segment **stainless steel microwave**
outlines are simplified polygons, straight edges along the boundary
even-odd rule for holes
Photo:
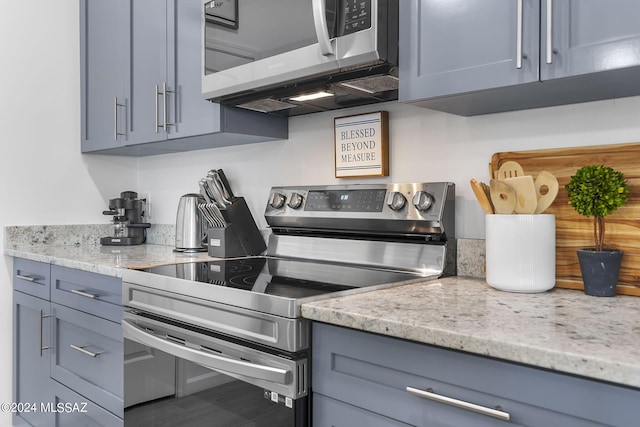
[[[203,35],[202,90],[204,97],[213,101],[258,111],[286,115],[295,115],[397,99],[398,27],[398,0],[204,0],[202,20]]]

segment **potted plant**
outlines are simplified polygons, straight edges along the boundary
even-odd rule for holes
[[[626,202],[629,192],[629,188],[622,173],[604,165],[590,165],[579,168],[565,187],[569,197],[569,203],[579,214],[589,217],[593,217],[593,227],[595,247],[577,250],[583,280],[585,293],[594,296],[614,296],[616,292],[616,286],[623,253],[620,249],[605,248],[604,244],[605,228],[605,218]]]

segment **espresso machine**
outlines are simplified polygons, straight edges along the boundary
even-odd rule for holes
[[[144,243],[146,239],[146,229],[152,225],[142,221],[146,216],[146,200],[142,199],[138,199],[138,193],[131,191],[126,191],[121,193],[119,198],[109,199],[109,210],[103,211],[103,214],[113,216],[113,236],[101,237],[100,244],[110,246],[121,246],[138,245]]]

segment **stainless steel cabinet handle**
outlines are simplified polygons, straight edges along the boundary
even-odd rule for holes
[[[38,279],[35,277],[26,275],[16,274],[16,277],[23,280],[31,282],[37,282]]]
[[[114,140],[118,140],[118,136],[124,136],[127,134],[118,132],[118,107],[126,107],[126,104],[119,103],[117,97],[115,97],[114,100]]]
[[[155,85],[155,132],[159,134],[159,128],[161,127],[159,123],[158,116],[158,97],[163,93],[159,92],[158,85]]]
[[[71,348],[84,354],[94,358],[98,356],[104,352],[92,352],[84,348],[88,346],[87,345],[83,346],[78,346],[73,344],[69,344]]]
[[[87,298],[95,299],[99,298],[100,295],[92,293],[87,292],[82,290],[71,289],[70,292]]]
[[[523,49],[523,0],[517,0],[517,19],[516,42],[516,69],[522,69]]]
[[[151,334],[127,320],[123,318],[122,323],[123,333],[124,337],[183,359],[191,361],[214,370],[286,385],[292,382],[292,372],[286,369],[262,365],[241,360],[237,360],[185,346]]]
[[[546,26],[546,64],[552,64],[553,58],[552,35],[553,37],[553,0],[547,0]]]
[[[164,111],[163,116],[164,120],[163,127],[164,131],[167,132],[169,126],[175,126],[175,123],[169,123],[168,120],[167,98],[167,93],[174,93],[174,91],[168,89],[167,87],[167,83],[163,81],[163,107]]]
[[[432,389],[422,390],[407,386],[406,389],[407,392],[422,398],[424,398],[449,405],[464,409],[485,415],[500,419],[506,421],[510,421],[510,413],[498,409],[494,409],[449,397],[434,393]]]
[[[39,324],[39,356],[42,357],[43,351],[52,348],[49,346],[43,346],[43,319],[46,318],[53,317],[50,315],[44,315],[42,308],[39,312],[40,319]]]
[[[167,83],[163,81],[162,87],[162,91],[159,90],[159,86],[155,84],[155,125],[156,133],[159,133],[159,129],[162,128],[164,132],[168,132],[168,127],[175,126],[175,123],[169,123],[168,121],[167,98],[167,94],[175,92],[167,88]],[[159,109],[158,98],[160,95],[162,97],[163,117],[163,121],[161,125],[158,120],[159,114]]]
[[[329,37],[325,12],[326,10],[326,0],[313,0],[312,4],[314,21],[316,33],[321,53],[324,56],[334,55],[334,50]]]

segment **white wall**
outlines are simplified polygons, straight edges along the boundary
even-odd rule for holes
[[[293,184],[329,184],[342,182],[453,181],[457,184],[456,228],[459,237],[484,238],[483,214],[474,199],[468,183],[470,178],[488,180],[487,163],[496,151],[617,143],[640,141],[640,97],[502,114],[465,118],[394,103],[378,106],[291,118],[289,140],[145,158],[139,160],[109,156],[81,155],[79,151],[80,129],[78,27],[78,6],[76,1],[52,2],[32,0],[4,2],[0,5],[0,80],[4,84],[0,100],[0,175],[1,225],[106,223],[108,219],[101,215],[109,198],[117,197],[122,190],[150,191],[153,206],[152,223],[173,223],[178,199],[181,194],[197,190],[197,182],[210,168],[224,168],[236,193],[246,197],[257,220],[264,226],[262,214],[270,186]],[[336,180],[333,171],[333,117],[382,109],[390,111],[390,178]],[[10,260],[5,257],[0,260],[0,341],[11,343],[11,303]],[[11,402],[11,348],[7,343],[0,350],[0,402]],[[0,425],[10,425],[10,414],[0,414]]]
[[[405,182],[452,181],[456,183],[456,233],[459,238],[484,238],[484,216],[470,189],[469,180],[473,178],[488,182],[488,165],[494,152],[631,142],[640,141],[640,96],[613,100],[466,118],[396,103],[385,104],[291,118],[289,140],[179,154],[141,158],[139,164],[139,186],[152,194],[154,223],[173,223],[179,195],[198,190],[197,182],[211,168],[223,168],[235,192],[247,198],[256,219],[264,226],[262,214],[272,185],[325,184],[360,182]],[[385,178],[351,179],[334,179],[333,158],[333,117],[381,109],[390,111],[390,176]]]

